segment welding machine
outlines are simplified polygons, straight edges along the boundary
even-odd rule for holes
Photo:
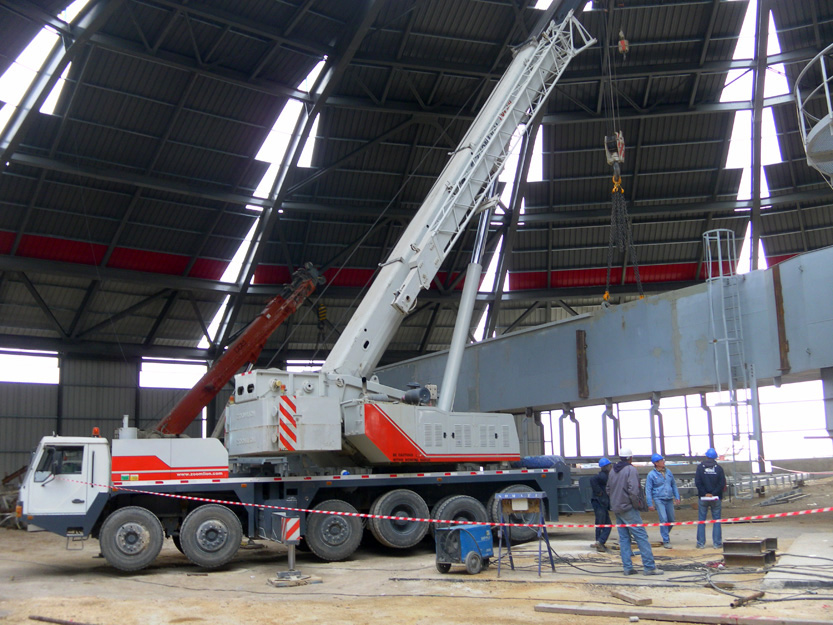
[[[435,531],[436,555],[436,566],[438,571],[445,574],[449,572],[452,564],[464,564],[469,574],[476,574],[489,566],[490,558],[494,555],[493,548],[493,541],[491,529],[488,525],[465,525],[438,526]]]

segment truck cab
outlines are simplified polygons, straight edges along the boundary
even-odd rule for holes
[[[26,521],[29,531],[47,530],[63,536],[85,536],[89,535],[109,497],[110,477],[110,454],[108,440],[97,437],[71,437],[51,436],[42,438],[37,448],[20,490],[19,501],[22,518]]]

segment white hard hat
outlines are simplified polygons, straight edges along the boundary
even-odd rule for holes
[[[633,454],[630,448],[622,448],[619,453],[619,457],[622,458],[630,458],[634,455]]]

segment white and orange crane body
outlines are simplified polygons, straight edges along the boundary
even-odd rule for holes
[[[299,521],[304,543],[323,560],[343,560],[359,548],[365,524],[381,544],[394,549],[409,548],[424,539],[431,521],[493,523],[501,516],[499,493],[545,492],[548,519],[557,519],[559,512],[584,510],[586,498],[572,482],[569,467],[557,458],[546,468],[511,468],[509,463],[521,459],[517,431],[513,415],[451,411],[453,385],[444,381],[445,402],[425,387],[405,392],[379,384],[372,373],[406,315],[414,309],[419,292],[427,288],[472,218],[492,205],[496,180],[521,128],[533,121],[571,59],[595,42],[572,14],[585,0],[562,0],[549,14],[557,16],[521,47],[386,262],[319,372],[297,373],[268,369],[235,375],[233,399],[226,410],[225,445],[216,439],[146,438],[125,423],[111,443],[101,437],[46,437],[39,443],[21,489],[18,514],[33,529],[44,529],[78,540],[98,537],[103,555],[114,567],[129,571],[142,569],[154,561],[167,535],[193,563],[206,568],[220,567],[233,558],[244,537],[294,542]],[[522,523],[537,523],[540,514],[515,506],[508,519]],[[535,537],[536,528],[512,527],[508,533],[514,540]],[[294,527],[292,540],[287,538],[285,527]]]

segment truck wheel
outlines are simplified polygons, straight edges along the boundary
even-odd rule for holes
[[[132,506],[119,509],[108,516],[102,525],[99,536],[100,548],[108,563],[115,568],[125,571],[138,571],[150,565],[160,552],[164,539],[164,531],[161,523],[155,515],[145,508]]]
[[[304,536],[304,540],[314,554],[323,560],[334,562],[348,558],[358,549],[362,539],[362,525],[359,517],[345,516],[338,514],[317,514],[313,512],[307,516],[307,532]],[[347,502],[340,499],[330,499],[317,505],[313,510],[324,510],[332,512],[347,512],[353,514],[358,514],[357,510]]]
[[[436,505],[432,514],[432,518],[442,520],[450,520],[471,523],[486,523],[490,520],[485,507],[479,501],[472,497],[464,495],[456,495],[445,498]],[[454,527],[454,524],[436,524],[432,523],[432,529],[437,526],[446,527]]]
[[[172,541],[176,548],[179,552],[184,554],[184,553],[179,535],[175,535],[171,536]]]
[[[526,542],[537,538],[537,528],[515,527],[508,527],[505,535],[514,542]],[[540,522],[540,517],[538,512],[512,512],[508,518],[504,515],[504,522],[509,523],[536,524]],[[500,502],[494,496],[489,499],[487,506],[491,521],[497,524],[500,520]],[[513,493],[536,492],[532,488],[526,485],[519,484],[515,484],[498,491],[498,493]]]
[[[199,507],[189,513],[182,524],[179,536],[183,551],[190,561],[203,568],[215,568],[225,565],[236,555],[242,540],[242,528],[239,518],[230,510],[224,506],[215,504],[207,504]]]
[[[377,498],[370,510],[371,515],[398,517],[394,519],[385,519],[371,518],[369,523],[372,534],[383,545],[393,548],[408,548],[416,545],[423,539],[427,532],[429,523],[425,521],[405,520],[409,518],[428,519],[429,515],[428,507],[422,497],[413,491],[406,489],[398,489],[386,493]]]
[[[348,516],[324,514],[313,512],[307,515],[306,532],[304,540],[314,554],[323,560],[330,561],[341,561],[353,554],[360,544],[362,537],[362,528],[360,518]],[[357,514],[357,510],[347,502],[333,499],[320,503],[313,510],[340,512]]]

